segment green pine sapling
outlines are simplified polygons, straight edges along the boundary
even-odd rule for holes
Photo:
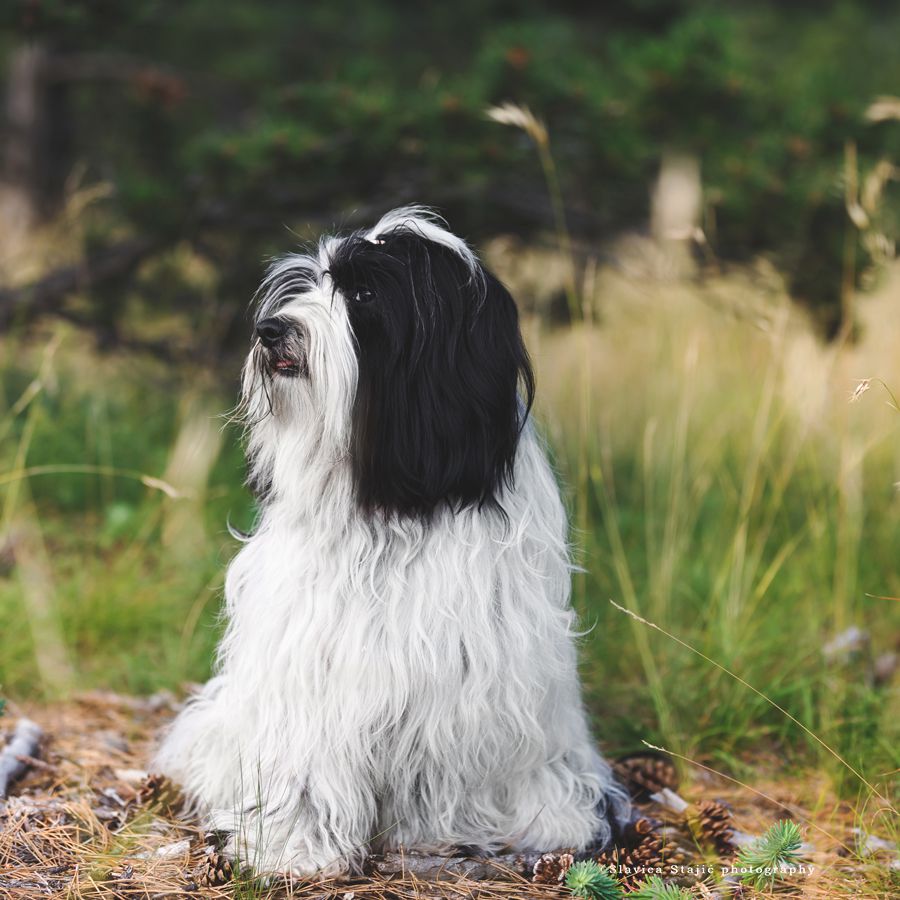
[[[668,884],[657,874],[642,883],[638,889],[629,895],[629,900],[690,900],[691,893],[687,890],[674,884]]]
[[[617,880],[605,869],[592,860],[574,863],[569,869],[566,875],[566,885],[574,896],[588,900],[620,900],[623,896],[623,892]]]
[[[762,836],[746,847],[742,848],[738,856],[737,865],[742,869],[749,870],[741,874],[741,880],[759,890],[771,888],[779,877],[783,877],[782,868],[795,865],[799,862],[802,839],[800,828],[794,823],[788,820],[781,820],[772,825]]]

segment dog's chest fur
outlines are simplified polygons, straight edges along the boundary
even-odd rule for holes
[[[257,531],[232,562],[227,579],[229,632],[241,633],[240,645],[226,643],[223,664],[239,680],[243,666],[252,678],[263,658],[270,673],[264,687],[288,702],[297,697],[315,698],[314,708],[322,709],[333,694],[336,705],[347,711],[348,698],[356,698],[352,715],[363,728],[367,720],[374,734],[387,729],[431,700],[439,710],[442,698],[458,700],[468,692],[474,704],[487,685],[516,678],[518,666],[534,668],[543,633],[557,634],[573,617],[567,601],[568,567],[563,534],[557,529],[564,520],[558,496],[507,496],[503,513],[472,510],[443,514],[438,528],[414,521],[375,522],[348,509],[325,530],[321,519],[305,522],[268,508]],[[525,451],[521,464],[541,465],[540,455]],[[552,476],[545,471],[546,486],[552,486]],[[547,522],[547,505],[554,514]]]

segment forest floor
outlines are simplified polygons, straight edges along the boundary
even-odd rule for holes
[[[429,897],[529,898],[571,896],[562,885],[533,883],[533,859],[504,857],[486,880],[484,866],[459,867],[460,859],[449,860],[443,873],[428,872],[414,861],[390,875],[377,862],[363,878],[290,884],[280,879],[265,881],[233,872],[198,825],[178,815],[178,800],[145,772],[153,744],[178,707],[173,695],[164,692],[144,700],[111,693],[85,693],[67,702],[42,706],[9,704],[3,723],[7,740],[20,716],[29,716],[45,731],[35,757],[24,759],[27,768],[0,804],[0,897],[21,900],[48,897],[168,898],[190,896],[216,898],[302,897],[353,900]],[[889,844],[870,839],[868,848],[861,848],[860,833],[885,832],[886,810],[872,807],[863,811],[835,797],[826,776],[813,771],[801,778],[780,772],[777,758],[756,758],[753,785],[741,784],[700,768],[677,791],[691,806],[682,817],[650,800],[640,806],[640,813],[675,835],[689,871],[679,879],[695,897],[768,896],[738,886],[736,878],[721,875],[732,859],[703,848],[686,822],[702,800],[716,800],[728,805],[736,834],[759,835],[778,819],[792,819],[804,828],[805,868],[783,887],[795,896],[884,898],[900,896],[896,856]]]

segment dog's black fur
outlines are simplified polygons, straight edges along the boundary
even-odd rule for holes
[[[357,344],[359,376],[353,423],[353,461],[359,502],[366,511],[429,518],[444,504],[456,510],[469,506],[500,506],[503,488],[512,482],[516,446],[534,395],[534,375],[520,331],[516,303],[496,277],[481,266],[475,273],[448,247],[426,240],[412,228],[398,227],[373,242],[359,234],[344,242],[328,270],[335,286],[349,301],[351,325]]]

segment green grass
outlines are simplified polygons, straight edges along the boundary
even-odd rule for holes
[[[144,361],[96,359],[74,349],[81,341],[71,334],[46,372],[43,385],[20,415],[0,418],[3,435],[0,483],[0,514],[14,560],[24,551],[30,573],[8,563],[0,577],[0,617],[4,623],[0,684],[11,695],[51,695],[70,688],[105,687],[142,693],[206,678],[218,632],[217,617],[223,568],[234,548],[225,521],[247,528],[253,519],[252,500],[242,487],[242,457],[237,435],[215,417],[230,403],[225,394],[196,390],[194,379],[171,378],[162,367]],[[209,466],[208,484],[193,497],[174,499],[131,474],[163,475],[188,411],[183,396],[200,397],[189,408],[217,430],[225,427],[223,447],[203,463]],[[74,682],[57,684],[42,673],[38,658],[42,622],[33,593],[44,594],[62,633],[63,666],[73,668]],[[24,393],[40,366],[39,351],[12,362],[6,347],[1,394],[9,408]],[[73,464],[102,468],[103,474],[40,474],[23,480],[15,477],[23,463],[28,469]],[[29,588],[29,574],[42,583]]]
[[[900,365],[894,352],[900,321],[885,297],[870,300],[862,343],[839,352],[820,347],[782,305],[740,278],[700,288],[662,286],[650,296],[610,273],[596,284],[603,325],[548,331],[528,322],[527,333],[539,374],[539,409],[571,501],[576,541],[586,573],[576,578],[575,598],[586,629],[582,656],[586,698],[601,738],[610,750],[633,749],[644,739],[740,775],[754,753],[775,751],[787,762],[827,765],[848,795],[861,791],[859,779],[773,704],[779,704],[882,792],[900,761],[898,688],[871,684],[870,658],[893,648],[900,628],[900,602],[887,598],[900,596],[898,470],[900,415],[888,408],[877,385],[852,405],[848,400],[857,378],[873,375],[900,386]],[[50,696],[77,688],[102,687],[143,693],[206,678],[212,661],[223,570],[235,547],[225,523],[249,527],[254,506],[243,486],[239,435],[226,426],[221,443],[193,441],[190,422],[209,422],[214,435],[237,387],[138,360],[93,357],[76,333],[66,333],[59,348],[7,342],[0,363],[0,516],[14,553],[0,573],[0,691],[12,696]],[[825,664],[822,647],[830,638],[853,624],[871,632],[871,647],[845,663]],[[757,306],[769,324],[762,329],[702,301],[739,294]],[[764,698],[675,641],[614,609],[611,599],[680,638],[763,693]],[[16,475],[52,464],[95,467],[102,472]],[[192,496],[177,498],[140,480],[140,473],[168,481]]]
[[[900,380],[896,359],[885,351],[887,334],[897,335],[897,313],[885,319],[886,298],[871,300],[869,330],[859,346],[839,351],[818,346],[779,303],[764,331],[704,306],[710,292],[748,293],[739,280],[697,289],[667,287],[652,298],[610,275],[598,290],[606,309],[604,327],[544,339],[535,354],[550,377],[554,401],[543,408],[570,483],[575,521],[581,521],[586,573],[577,593],[584,619],[595,627],[584,640],[584,672],[599,731],[615,744],[661,743],[689,757],[702,756],[729,768],[758,746],[777,747],[784,757],[815,758],[848,775],[831,754],[774,706],[781,706],[871,781],[897,767],[898,689],[869,684],[870,656],[893,649],[900,619],[900,595],[897,548],[900,507],[896,490],[900,418],[874,390],[852,405],[848,400],[857,379],[870,372]],[[822,649],[829,639],[853,624],[872,632],[872,647],[844,664],[825,665]],[[762,697],[676,642],[614,610],[610,598],[682,639],[762,692]],[[860,781],[851,775],[845,787],[858,790]],[[581,406],[580,425],[569,412]]]

